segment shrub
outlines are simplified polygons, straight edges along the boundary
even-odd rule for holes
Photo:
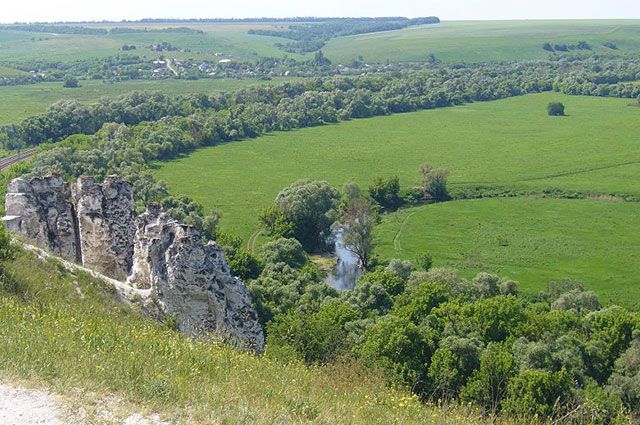
[[[547,109],[548,115],[553,116],[564,116],[565,114],[565,107],[563,103],[559,102],[552,102],[548,104]]]
[[[266,243],[262,249],[262,257],[268,262],[273,264],[282,262],[294,268],[301,267],[308,262],[308,257],[299,241],[292,238],[282,238]]]
[[[422,175],[422,181],[424,196],[436,200],[440,201],[448,199],[449,197],[447,189],[447,183],[448,169],[436,168],[428,164],[424,164],[419,168]]]
[[[394,176],[386,179],[382,177],[375,178],[372,184],[368,189],[369,194],[374,201],[384,208],[389,209],[395,209],[402,203],[399,195],[400,189],[399,177]]]
[[[433,258],[430,253],[424,252],[419,254],[418,255],[416,260],[418,266],[421,270],[428,271],[430,270],[433,264]]]
[[[532,417],[547,418],[554,416],[561,416],[567,408],[572,395],[572,383],[568,374],[564,371],[554,372],[535,370],[525,370],[510,380],[509,385],[509,396],[504,403],[504,409],[510,414],[516,417],[534,418]]]
[[[77,88],[80,86],[79,83],[78,79],[72,76],[70,76],[65,78],[63,83],[63,87],[68,88]]]

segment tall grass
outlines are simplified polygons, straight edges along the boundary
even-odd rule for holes
[[[22,253],[7,268],[7,275],[0,288],[0,374],[11,378],[43,380],[57,392],[64,394],[74,388],[105,395],[115,395],[148,411],[158,412],[177,423],[209,423],[250,424],[299,423],[355,424],[468,423],[478,422],[471,410],[427,408],[407,392],[388,388],[380,377],[349,360],[330,366],[307,367],[295,361],[278,360],[273,352],[259,358],[227,347],[192,340],[114,301],[108,287],[85,275],[68,273],[52,261],[42,262],[30,254]]]

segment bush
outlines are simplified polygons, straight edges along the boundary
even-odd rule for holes
[[[509,397],[504,403],[505,410],[510,414],[516,417],[533,418],[533,417],[546,418],[562,415],[568,407],[572,394],[573,385],[569,375],[565,371],[553,372],[534,370],[525,370],[509,381]]]
[[[553,116],[564,116],[565,114],[565,107],[563,103],[559,102],[552,102],[548,104],[547,109],[548,115]]]
[[[308,262],[308,257],[301,244],[296,239],[290,238],[281,238],[264,245],[262,249],[262,257],[268,262],[274,264],[282,262],[294,268],[301,267]]]
[[[373,200],[385,209],[394,209],[400,206],[401,202],[401,199],[399,195],[400,187],[399,179],[397,176],[393,176],[386,179],[382,177],[375,178],[372,184],[368,189],[369,194]]]
[[[448,199],[447,182],[448,170],[441,168],[435,168],[429,164],[425,164],[420,167],[420,171],[422,175],[422,181],[424,196],[436,200],[440,201]]]
[[[418,255],[416,260],[417,262],[418,268],[425,271],[429,271],[431,268],[433,264],[433,258],[430,253],[425,252]]]
[[[80,86],[79,83],[78,79],[72,76],[70,76],[65,78],[63,83],[63,87],[68,88],[77,88]]]

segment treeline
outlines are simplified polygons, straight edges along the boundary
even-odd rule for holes
[[[54,142],[76,133],[93,134],[106,123],[120,123],[130,125],[172,116],[181,117],[198,114],[199,125],[205,126],[209,117],[223,110],[241,123],[240,129],[230,128],[223,132],[215,131],[225,140],[258,135],[270,131],[305,127],[343,120],[458,105],[467,102],[493,100],[530,93],[554,90],[570,94],[598,95],[637,98],[640,93],[640,86],[630,82],[640,79],[640,61],[619,61],[591,59],[587,61],[544,61],[521,64],[500,64],[462,67],[446,67],[366,76],[317,78],[297,83],[289,83],[279,86],[250,88],[226,94],[175,96],[135,93],[87,105],[72,101],[63,101],[54,105],[44,114],[31,117],[18,124],[0,128],[0,142],[6,147],[32,146],[45,142]],[[219,141],[205,138],[195,144],[211,144]]]
[[[290,39],[296,41],[288,44],[280,44],[279,47],[289,52],[305,53],[320,50],[329,39],[337,37],[402,29],[414,25],[435,24],[441,21],[436,17],[424,17],[415,19],[401,18],[346,18],[310,24],[292,25],[285,31],[277,30],[271,30],[251,29],[249,33]]]

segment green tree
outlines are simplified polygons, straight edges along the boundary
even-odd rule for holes
[[[537,417],[541,419],[562,416],[568,408],[573,394],[573,386],[569,374],[564,371],[554,372],[535,370],[524,370],[509,381],[509,396],[504,402],[504,410],[513,416],[518,417],[530,418]]]
[[[376,212],[368,199],[358,198],[351,201],[343,213],[339,223],[342,233],[342,238],[345,248],[357,256],[361,268],[366,270],[369,266],[369,262],[374,249],[373,240],[373,229],[378,220]]]
[[[461,393],[461,400],[467,402],[472,402],[482,407],[485,413],[494,416],[501,410],[503,400],[507,397],[508,391],[508,383],[512,376],[516,375],[517,369],[513,356],[508,348],[507,344],[495,343],[490,343],[482,353],[480,359],[480,365],[479,369],[475,371],[464,388]]]
[[[548,115],[553,116],[564,116],[565,114],[565,107],[563,103],[559,102],[552,102],[548,104],[547,109]]]
[[[69,76],[64,79],[63,86],[66,88],[78,88],[79,86],[79,82],[77,78],[72,76]]]
[[[447,189],[447,177],[449,173],[447,169],[441,168],[435,168],[428,164],[423,164],[420,168],[420,172],[422,176],[422,187],[425,197],[440,201],[448,199],[449,197]]]
[[[308,257],[302,246],[298,240],[291,238],[280,238],[264,245],[261,252],[261,256],[268,262],[274,264],[283,262],[293,268],[300,268],[308,262]]]
[[[282,213],[285,220],[292,224],[294,236],[308,252],[315,252],[324,250],[328,248],[327,241],[331,233],[330,229],[333,222],[331,215],[339,199],[339,192],[324,181],[301,180],[284,189],[276,197],[275,204]]]
[[[616,360],[613,372],[609,380],[608,391],[613,394],[617,395],[621,398],[628,409],[630,409],[636,420],[640,420],[640,332],[637,337],[626,351]]]
[[[395,209],[400,205],[401,201],[399,194],[400,188],[399,177],[394,176],[386,179],[382,177],[376,177],[371,185],[369,186],[368,191],[371,198],[381,206],[386,209]]]

